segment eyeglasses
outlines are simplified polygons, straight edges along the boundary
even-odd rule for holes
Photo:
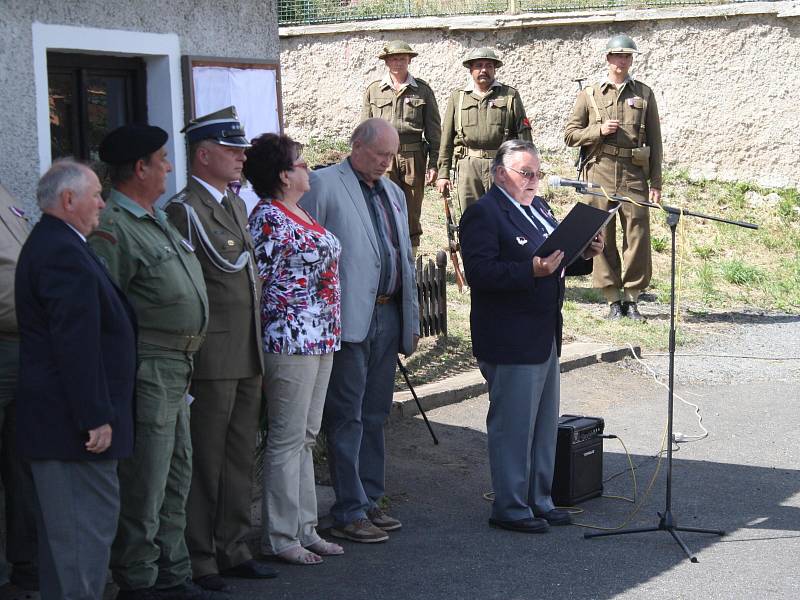
[[[518,173],[525,179],[530,180],[539,180],[543,179],[545,174],[541,171],[535,172],[524,170],[518,170],[508,166],[502,165],[505,169]]]
[[[300,168],[306,170],[308,170],[308,165],[304,160],[300,159],[299,159],[292,163],[292,169]]]

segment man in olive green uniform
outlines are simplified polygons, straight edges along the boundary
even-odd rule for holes
[[[434,93],[426,82],[411,75],[408,69],[412,58],[419,55],[404,41],[391,41],[384,47],[378,58],[384,60],[388,70],[383,79],[371,82],[364,95],[361,121],[377,117],[389,121],[397,129],[400,139],[399,151],[393,160],[388,173],[389,178],[403,190],[406,200],[412,249],[416,256],[422,232],[420,220],[425,184],[431,184],[436,180],[441,131],[440,115]]]
[[[0,461],[0,494],[4,497],[5,513],[0,519],[6,525],[0,529],[5,533],[5,539],[0,540],[0,597],[25,597],[21,590],[32,591],[38,590],[37,545],[36,519],[34,510],[35,494],[30,464],[19,457],[16,450],[16,392],[19,367],[20,338],[15,306],[15,274],[18,257],[31,229],[27,217],[4,187],[0,183],[0,447],[2,454]]]
[[[205,589],[222,590],[226,585],[219,575],[260,578],[275,577],[275,571],[263,563],[254,560],[245,540],[250,528],[252,476],[261,399],[262,356],[260,318],[260,284],[254,269],[253,242],[247,226],[247,213],[244,201],[228,188],[229,183],[240,179],[245,158],[244,149],[250,146],[233,106],[188,122],[185,130],[192,172],[187,187],[169,201],[166,208],[170,220],[196,249],[207,287],[210,306],[210,320],[205,342],[195,357],[190,393],[194,397],[190,422],[193,445],[192,482],[187,504],[186,538],[195,582]]]
[[[565,140],[568,146],[587,146],[583,153],[587,157],[582,173],[590,182],[602,185],[606,193],[626,196],[635,201],[649,201],[660,203],[662,182],[662,144],[659,116],[655,95],[649,87],[629,76],[634,54],[638,53],[635,43],[626,34],[610,38],[605,49],[608,64],[608,78],[601,83],[585,87],[579,95],[565,131]],[[609,305],[608,318],[615,320],[624,316],[636,320],[644,320],[637,307],[638,295],[650,284],[652,269],[649,220],[650,209],[623,202],[618,212],[622,229],[623,251],[621,262],[616,242],[616,220],[611,220],[606,229],[606,244],[603,254],[594,259],[593,284],[602,291]],[[610,203],[604,198],[593,197],[589,203],[608,210]]]
[[[191,582],[191,565],[184,537],[186,521],[185,506],[191,480],[191,442],[189,430],[189,387],[194,353],[201,347],[208,321],[208,301],[201,267],[191,244],[168,222],[166,214],[154,204],[164,192],[166,175],[172,168],[165,154],[166,131],[146,125],[127,125],[110,132],[100,144],[100,158],[109,165],[112,190],[97,228],[88,241],[135,309],[139,324],[135,447],[134,456],[119,462],[121,509],[117,535],[112,547],[111,568],[122,600],[145,598],[201,598],[210,596]]]
[[[480,48],[470,52],[462,64],[471,71],[468,84],[451,92],[444,116],[439,156],[437,190],[444,195],[451,191],[451,169],[456,171],[458,201],[462,212],[486,193],[492,184],[490,169],[497,150],[504,141],[514,139],[532,140],[529,122],[517,90],[496,80],[495,71],[504,64],[491,48]]]

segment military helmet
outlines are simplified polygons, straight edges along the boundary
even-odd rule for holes
[[[400,40],[396,40],[386,43],[378,57],[380,59],[384,59],[392,55],[409,55],[410,57],[414,57],[418,56],[418,53],[414,52],[409,44]]]
[[[623,34],[618,34],[609,39],[606,45],[605,54],[640,54],[635,43],[631,37]]]
[[[482,47],[470,51],[462,63],[464,67],[469,68],[471,63],[476,60],[486,59],[494,61],[497,68],[501,67],[503,64],[498,55],[493,49],[486,47]]]

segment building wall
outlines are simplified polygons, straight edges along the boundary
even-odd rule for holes
[[[23,204],[31,208],[34,201],[35,185],[42,169],[36,135],[35,89],[33,71],[32,24],[36,23],[155,33],[178,34],[181,54],[276,60],[279,55],[276,4],[266,0],[175,0],[169,3],[147,2],[139,0],[48,0],[28,1],[0,0],[0,103],[4,108],[4,121],[0,129],[0,181]]]
[[[443,113],[450,90],[466,81],[469,72],[460,64],[469,48],[495,46],[505,63],[496,76],[501,81],[518,88],[532,124],[534,141],[546,151],[572,155],[563,145],[563,127],[571,111],[577,91],[576,77],[598,80],[605,72],[604,46],[610,35],[628,32],[644,52],[635,59],[632,74],[654,88],[661,115],[666,161],[699,177],[755,181],[767,185],[786,186],[800,183],[796,159],[800,152],[800,138],[797,134],[800,93],[797,76],[800,59],[800,5],[789,1],[664,9],[480,17],[438,18],[368,22],[355,24],[281,28],[281,56],[286,132],[303,141],[313,137],[346,137],[359,120],[363,88],[383,75],[383,63],[376,58],[385,40],[405,39],[421,54],[411,62],[411,72],[424,78],[433,87]]]

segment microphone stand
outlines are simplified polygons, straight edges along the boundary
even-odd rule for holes
[[[674,374],[675,342],[676,337],[675,322],[676,237],[676,229],[682,215],[717,221],[751,229],[758,229],[757,225],[694,212],[674,207],[647,202],[634,202],[621,196],[611,195],[607,197],[614,201],[641,205],[653,209],[661,209],[667,213],[667,222],[671,231],[670,313],[669,350],[668,417],[668,443],[665,509],[663,513],[658,513],[659,521],[657,525],[652,527],[623,529],[618,531],[591,533],[584,533],[584,539],[659,531],[664,531],[670,534],[692,562],[696,563],[699,561],[677,533],[681,532],[704,533],[725,536],[725,531],[721,530],[678,526],[672,511],[673,447]],[[576,187],[578,193],[606,198],[604,193],[588,191],[587,186]]]

